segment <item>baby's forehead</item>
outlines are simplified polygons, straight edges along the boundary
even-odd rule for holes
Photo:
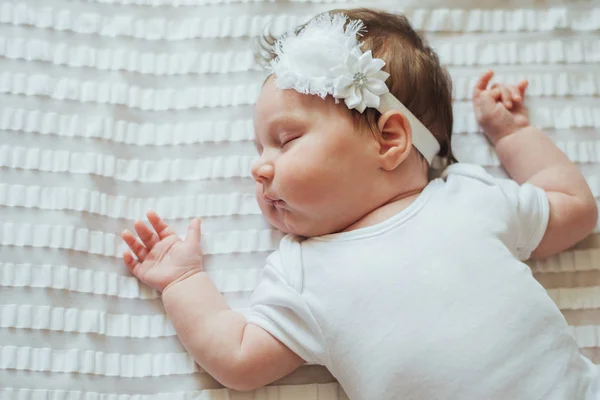
[[[301,93],[293,89],[282,89],[277,86],[276,77],[270,76],[264,83],[259,94],[255,108],[255,118],[265,112],[269,113],[274,111],[293,110],[313,113],[327,110],[331,111],[339,106],[331,96],[327,96],[323,98],[313,94],[307,94]]]
[[[302,94],[292,89],[281,89],[277,87],[275,81],[271,78],[263,85],[256,103],[254,111],[254,119],[255,125],[267,123],[275,116],[281,114],[299,116],[314,113],[325,106],[325,102],[317,96],[313,95]]]

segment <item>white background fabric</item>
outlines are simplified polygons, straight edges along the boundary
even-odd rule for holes
[[[295,386],[275,386],[246,395],[222,390],[207,374],[199,372],[176,339],[157,296],[128,276],[119,258],[122,248],[118,234],[151,207],[159,212],[182,234],[192,215],[204,217],[206,267],[233,307],[244,308],[268,253],[275,248],[281,235],[269,229],[253,200],[249,166],[254,156],[251,116],[263,74],[253,67],[253,44],[265,21],[273,21],[275,34],[292,27],[320,11],[354,4],[331,1],[157,0],[0,0],[0,399],[117,399],[129,399],[138,393],[144,400],[206,398],[217,399],[338,399],[344,396],[329,374],[317,367],[306,367],[280,383]],[[597,131],[600,125],[600,1],[480,1],[474,10],[471,1],[413,0],[400,2],[364,1],[355,4],[406,11],[416,28],[424,31],[453,76],[455,87],[455,149],[460,160],[482,165],[499,174],[498,162],[477,128],[469,101],[471,85],[479,73],[493,65],[501,78],[528,77],[533,118],[580,166],[595,193],[599,196],[600,146]],[[533,266],[534,272],[564,312],[583,351],[598,362],[600,330],[600,236],[594,235],[572,251]]]

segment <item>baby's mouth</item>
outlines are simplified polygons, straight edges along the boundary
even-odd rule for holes
[[[271,203],[273,207],[275,207],[277,209],[285,209],[285,202],[282,200],[276,200]]]
[[[282,200],[265,194],[263,197],[265,202],[271,206],[277,209],[284,209],[285,202]]]
[[[283,209],[285,204],[286,203],[282,200],[272,199],[266,199],[265,197],[265,200],[268,204],[277,209]]]

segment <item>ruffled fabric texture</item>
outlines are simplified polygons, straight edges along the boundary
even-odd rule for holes
[[[31,208],[47,210],[58,210],[81,211],[113,218],[137,219],[149,209],[155,210],[158,214],[167,219],[201,217],[233,216],[240,215],[257,215],[261,213],[253,195],[246,193],[214,194],[187,196],[173,196],[142,198],[138,198],[121,195],[116,196],[98,191],[65,187],[33,186],[0,184],[0,205],[5,206]]]
[[[47,348],[9,346],[0,346],[0,369],[7,369],[62,373],[77,373],[128,378],[156,377],[160,376],[188,374],[199,372],[199,368],[187,353],[173,353],[143,354],[135,355],[108,353],[98,351],[74,349],[62,350]]]
[[[162,76],[215,73],[220,74],[258,70],[252,50],[233,50],[218,52],[211,51],[207,52],[190,51],[151,52],[129,47],[93,47],[89,44],[75,45],[71,43],[9,36],[0,36],[0,55],[10,59],[21,60],[41,61],[73,67],[84,67],[114,71],[125,71]],[[589,64],[600,62],[600,40],[592,37],[585,39],[556,39],[547,41],[536,39],[514,41],[483,42],[474,40],[469,42],[457,42],[432,38],[430,42],[445,65],[459,66],[478,65],[524,65],[548,63]]]
[[[592,164],[600,162],[600,140],[582,141],[567,141],[559,140],[555,143],[567,156],[572,161],[579,164]],[[500,162],[492,146],[483,147],[479,144],[468,144],[469,141],[465,141],[459,152],[457,152],[462,162],[470,163],[485,166],[500,166]]]
[[[261,87],[260,83],[254,83],[234,85],[191,87],[177,90],[169,88],[163,89],[145,88],[120,82],[100,81],[83,81],[75,78],[63,77],[57,78],[42,74],[30,75],[22,73],[2,72],[0,76],[0,93],[33,96],[47,96],[57,100],[74,100],[84,103],[92,103],[122,105],[143,110],[153,111],[182,110],[231,106],[250,105],[256,101]]]
[[[71,400],[75,399],[82,400],[243,400],[247,399],[247,394],[242,392],[235,392],[224,389],[210,389],[199,391],[179,391],[172,392],[140,395],[88,392],[84,392],[69,390],[64,390],[0,388],[0,396],[8,396],[8,398],[16,398],[24,400],[40,400],[50,398],[54,400]],[[320,384],[286,385],[265,387],[257,390],[253,394],[253,399],[258,400],[350,400],[337,383],[324,383]]]
[[[0,263],[0,285],[9,287],[44,288],[107,296],[112,296],[124,299],[134,299],[147,300],[160,298],[160,294],[144,285],[140,281],[133,277],[118,274],[92,270],[81,267],[77,268],[68,266],[45,264],[41,265],[27,264]],[[211,270],[207,272],[221,293],[253,291],[257,284],[261,272],[261,268],[234,270]]]
[[[154,18],[146,18],[127,15],[104,15],[97,13],[79,13],[66,9],[55,8],[11,2],[5,2],[0,7],[0,22],[16,25],[30,25],[35,27],[86,34],[96,34],[110,37],[125,36],[148,40],[178,40],[198,38],[255,37],[261,35],[266,24],[271,24],[271,32],[281,34],[310,19],[311,15],[302,16],[292,15],[269,15],[263,16],[249,15],[225,17],[183,17],[177,20],[158,17]],[[543,10],[529,9],[464,10],[439,8],[407,10],[407,15],[416,29],[428,32],[501,32],[540,31],[544,32],[562,29],[570,29],[576,31],[592,31],[600,29],[600,9],[579,7],[554,7]]]
[[[61,150],[51,150],[36,148],[0,145],[0,166],[4,167],[51,172],[68,172],[74,174],[90,174],[127,182],[156,182],[179,181],[242,177],[249,178],[252,165],[258,156],[221,156],[198,159],[163,159],[155,160],[121,159],[109,154],[72,152]]]
[[[9,246],[43,247],[54,249],[65,249],[113,257],[120,257],[125,247],[122,240],[118,234],[70,226],[5,222],[0,228],[0,245]],[[276,249],[280,240],[283,235],[278,231],[270,229],[234,231],[207,233],[203,234],[202,239],[203,253],[207,255],[272,251]]]
[[[276,35],[327,9],[345,6],[328,0],[299,0],[292,5],[260,0],[91,0],[75,2],[0,1],[0,201],[0,328],[4,339],[0,346],[0,398],[30,400],[207,400],[224,399],[348,400],[337,383],[266,387],[248,395],[217,388],[184,352],[160,304],[159,295],[129,276],[120,258],[123,248],[118,231],[152,208],[182,229],[188,219],[199,215],[206,221],[203,239],[207,271],[232,308],[244,312],[249,295],[258,282],[264,257],[276,248],[282,235],[261,222],[248,167],[254,162],[252,112],[263,78],[254,61],[253,43],[268,22]],[[497,1],[495,9],[449,9],[424,2],[417,8],[403,10],[417,29],[423,31],[454,78],[454,147],[460,158],[496,170],[499,161],[487,146],[474,117],[469,98],[475,72],[494,66],[499,80],[529,79],[531,121],[559,140],[559,145],[582,169],[596,199],[600,202],[600,150],[596,133],[600,127],[600,6],[583,1],[575,5],[518,9]],[[529,262],[535,277],[548,284],[548,292],[566,316],[580,348],[600,348],[600,318],[592,318],[600,308],[600,290],[594,277],[600,272],[600,251],[594,238],[582,246],[543,261]],[[300,383],[333,380],[325,371],[312,366],[296,375]]]
[[[600,249],[594,249],[576,250],[564,252],[552,257],[543,260],[528,262],[534,273],[563,273],[585,271],[593,271],[600,270]]]

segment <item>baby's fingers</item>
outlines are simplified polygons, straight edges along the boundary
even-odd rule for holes
[[[516,103],[521,103],[522,101],[522,96],[520,91],[517,86],[510,85],[508,88],[510,92],[512,97],[512,101]]]
[[[485,72],[477,81],[473,89],[473,98],[476,99],[486,90],[488,85],[494,74],[493,70],[488,70],[490,71]]]
[[[496,87],[488,91],[489,95],[496,101],[500,101],[502,96],[502,92],[500,87]]]
[[[159,242],[159,238],[157,234],[152,231],[143,221],[137,221],[134,223],[134,227],[139,237],[142,241],[145,247],[150,251],[154,245]]]
[[[529,82],[526,80],[522,80],[517,84],[517,88],[519,91],[522,97],[526,96],[525,95],[525,92],[528,86]]]
[[[140,265],[138,261],[136,260],[130,252],[126,251],[124,252],[123,253],[123,258],[124,262],[129,270],[133,273],[133,272],[138,265]]]
[[[150,223],[155,230],[161,240],[162,239],[175,234],[175,233],[154,211],[147,211],[147,217]]]
[[[500,95],[500,99],[503,105],[508,109],[512,108],[513,102],[513,96],[508,86],[499,84],[496,84],[492,85],[492,90],[495,91],[499,91]]]
[[[122,232],[121,236],[125,242],[139,260],[143,262],[148,253],[148,251],[143,244],[139,242],[135,236],[130,232],[130,231],[126,230]]]

